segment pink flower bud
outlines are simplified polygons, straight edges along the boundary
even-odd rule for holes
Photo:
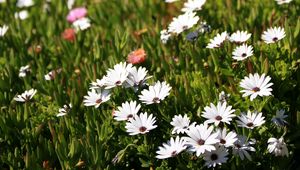
[[[127,60],[130,63],[135,64],[139,64],[144,62],[146,58],[146,53],[144,49],[138,49],[134,51],[133,51],[128,55]]]
[[[75,8],[70,11],[67,16],[67,21],[71,23],[72,23],[77,20],[86,16],[87,14],[87,9],[84,7],[78,7],[80,8]]]

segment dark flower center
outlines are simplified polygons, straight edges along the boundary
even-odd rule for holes
[[[174,150],[171,154],[172,157],[176,156],[177,154],[176,150],[175,152]]]
[[[218,116],[215,117],[215,119],[219,121],[222,120],[222,117],[218,115]]]
[[[201,139],[200,139],[197,141],[198,145],[204,145],[205,141]]]
[[[159,99],[160,100],[158,97],[154,97],[153,100],[154,103],[159,103]]]
[[[183,29],[184,30],[188,29],[188,26],[184,26],[182,27]]]
[[[241,145],[237,144],[234,145],[239,149],[240,147],[241,149]]]
[[[139,128],[140,133],[141,132],[145,132],[147,129],[147,128],[143,126]]]
[[[120,85],[121,83],[120,79],[119,81],[115,82],[116,85]]]
[[[211,160],[214,161],[218,159],[218,155],[216,154],[212,154],[211,156]]]
[[[260,91],[260,88],[259,87],[255,87],[251,90],[254,92],[256,92]]]
[[[279,39],[276,37],[275,37],[271,40],[276,41]]]
[[[252,127],[254,124],[251,122],[250,122],[246,124],[248,127]]]
[[[133,117],[132,113],[131,115],[130,113],[127,117],[127,119],[129,119]]]
[[[98,104],[100,104],[102,101],[102,99],[97,99],[96,102]]]
[[[243,52],[242,57],[246,57],[247,55],[248,54],[244,53]]]
[[[226,140],[222,139],[220,139],[220,143],[223,144],[227,143],[226,142]]]

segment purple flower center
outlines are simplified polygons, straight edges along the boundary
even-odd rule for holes
[[[102,99],[97,99],[95,103],[100,104],[102,101]]]
[[[221,121],[222,119],[223,118],[219,115],[214,118],[218,121]]]
[[[220,143],[223,144],[227,143],[226,142],[226,140],[222,139],[220,139]]]
[[[278,41],[278,39],[279,38],[275,37],[271,40],[276,41]]]
[[[260,88],[259,87],[255,87],[251,90],[254,92],[256,92],[260,91]]]
[[[245,53],[244,53],[240,56],[245,57],[248,55]]]
[[[115,85],[120,85],[121,83],[120,79],[119,81],[115,82]]]
[[[154,97],[152,101],[155,103],[159,103],[160,99],[158,97]]]
[[[246,124],[248,127],[252,127],[254,124],[251,122],[250,122]]]
[[[176,150],[175,152],[174,150],[171,154],[172,157],[176,156],[177,154]]]
[[[211,160],[214,161],[218,159],[218,155],[214,153],[214,154],[211,155]]]
[[[197,141],[198,145],[204,145],[205,141],[201,139],[200,139]]]
[[[141,132],[145,132],[147,129],[147,128],[143,126],[139,128],[140,133]]]

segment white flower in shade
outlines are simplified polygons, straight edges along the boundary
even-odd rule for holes
[[[138,88],[145,85],[145,81],[153,76],[147,76],[147,72],[149,72],[145,69],[147,68],[141,67],[138,68],[134,67],[133,68],[129,70],[129,73],[125,83],[124,84],[125,87],[133,87],[137,92]]]
[[[130,121],[128,123],[127,121],[125,128],[128,130],[126,130],[129,134],[130,135],[144,134],[149,132],[151,130],[157,127],[158,126],[153,124],[156,122],[156,119],[151,113],[148,118],[147,113],[147,112],[144,113],[139,114],[141,115],[137,115],[133,118],[128,120]]]
[[[90,83],[91,85],[89,89],[100,89],[104,87],[105,83],[105,82],[104,78],[100,79],[101,80],[97,79],[95,80],[97,81]]]
[[[272,88],[269,87],[273,85],[273,83],[270,83],[271,78],[269,76],[265,76],[265,74],[262,74],[260,77],[258,73],[253,74],[255,75],[251,74],[250,73],[249,77],[245,77],[240,83],[240,86],[244,89],[240,91],[243,92],[243,97],[250,96],[250,100],[252,101],[254,99],[258,96],[262,96],[260,97],[272,95],[271,90],[272,92]]]
[[[162,83],[159,81],[152,86],[149,86],[149,90],[145,89],[141,92],[141,95],[139,95],[139,100],[148,105],[148,104],[159,103],[163,100],[169,95],[171,88],[166,82],[162,82]]]
[[[67,115],[71,110],[72,106],[71,102],[70,104],[65,104],[61,109],[60,107],[59,112],[56,116],[59,117]]]
[[[279,27],[273,27],[275,28],[270,28],[266,30],[268,31],[264,31],[262,35],[262,39],[265,43],[270,44],[270,43],[274,43],[284,38],[285,36],[285,32],[283,28]]]
[[[181,11],[186,12],[190,12],[197,11],[201,10],[203,5],[205,4],[206,0],[188,0],[188,1],[184,3],[184,7],[181,10]]]
[[[15,101],[22,102],[27,102],[32,99],[32,97],[36,94],[37,90],[33,89],[31,89],[26,91],[20,95],[17,95],[14,99]]]
[[[110,91],[108,90],[102,90],[98,89],[98,90],[93,89],[90,91],[88,91],[88,95],[86,96],[84,96],[84,101],[83,101],[85,106],[95,106],[95,108],[98,108],[100,105],[101,104],[109,100],[110,98]]]
[[[212,167],[216,167],[217,165],[221,165],[222,163],[226,163],[228,159],[228,153],[227,149],[223,146],[215,146],[216,150],[210,151],[206,151],[204,154],[205,166],[209,167],[208,168]]]
[[[166,3],[170,3],[178,1],[179,0],[165,0]]]
[[[129,72],[132,68],[132,64],[128,64],[127,66],[126,62],[120,63],[115,65],[113,69],[109,69],[107,72],[107,75],[103,78],[104,80],[104,86],[106,86],[105,89],[110,89],[117,86],[122,86],[125,81],[126,81],[127,77],[129,74]]]
[[[172,135],[173,134],[177,133],[175,134],[185,133],[190,129],[188,128],[194,124],[190,125],[190,120],[187,116],[186,113],[183,118],[182,115],[176,115],[172,118],[172,122],[169,123],[174,127],[172,131]]]
[[[17,3],[17,7],[21,8],[25,7],[29,7],[34,5],[34,4],[33,0],[18,0]]]
[[[246,42],[251,36],[251,34],[246,31],[238,31],[234,33],[229,37],[229,41],[240,44],[241,43]]]
[[[2,25],[4,26],[0,27],[0,37],[3,37],[6,33],[9,27],[6,25]]]
[[[213,103],[211,103],[209,108],[207,105],[204,109],[202,117],[209,119],[204,122],[210,124],[210,123],[214,123],[215,125],[219,125],[220,122],[224,122],[225,123],[230,124],[230,121],[232,121],[232,118],[236,116],[236,115],[232,113],[236,111],[233,108],[232,110],[232,106],[227,106],[226,107],[227,103],[223,103],[219,102],[218,103],[216,107]]]
[[[253,47],[250,45],[248,46],[245,44],[242,45],[235,48],[232,54],[233,55],[233,59],[238,60],[236,61],[240,61],[244,60],[249,57],[253,55]]]
[[[279,126],[283,126],[287,124],[287,122],[288,121],[284,120],[287,116],[288,118],[288,115],[285,115],[285,110],[281,109],[282,110],[278,110],[277,109],[276,114],[271,120],[272,122]]]
[[[171,36],[171,34],[165,29],[161,31],[160,34],[160,38],[162,43],[165,44],[166,44],[169,39]]]
[[[59,69],[53,70],[48,73],[45,75],[44,74],[44,79],[48,81],[53,80],[54,80],[57,75],[57,74],[61,73],[62,69],[61,68]]]
[[[177,156],[180,153],[186,149],[185,142],[183,139],[178,136],[177,136],[174,141],[174,138],[171,138],[169,142],[168,140],[168,143],[163,143],[163,146],[160,146],[158,151],[155,153],[159,154],[155,157],[159,159],[164,159]]]
[[[241,113],[241,115],[237,117],[240,119],[238,120],[237,121],[239,127],[244,127],[249,129],[253,129],[254,127],[258,127],[265,123],[264,117],[263,117],[261,112],[259,113],[255,112],[251,113],[250,111],[247,112],[247,116],[245,113]]]
[[[214,144],[218,143],[219,141],[217,138],[218,134],[216,133],[212,133],[213,131],[213,126],[209,126],[206,124],[200,124],[202,125],[190,126],[190,127],[189,131],[186,132],[189,137],[184,137],[184,138],[187,143],[191,148],[189,150],[196,153],[197,156],[201,156],[199,155],[202,154],[206,151],[210,151],[215,150],[215,148]]]
[[[287,4],[285,3],[289,3],[293,0],[274,0],[276,1],[278,5]]]
[[[230,94],[227,94],[223,91],[221,91],[219,95],[219,102],[223,103],[228,101],[230,96]]]
[[[91,26],[90,21],[90,19],[85,17],[78,19],[72,23],[72,24],[76,31],[80,31],[80,30],[82,31],[87,29]]]
[[[220,33],[222,34],[218,34],[212,39],[210,39],[210,43],[208,44],[206,48],[217,48],[221,47],[225,40],[227,40],[228,36],[227,32],[226,31],[224,32]]]
[[[138,106],[136,101],[129,101],[131,102],[126,101],[128,102],[122,103],[122,107],[119,106],[117,111],[114,112],[114,119],[118,121],[126,121],[130,119],[131,118],[135,117],[139,111],[141,106],[138,103]]]
[[[16,19],[24,20],[28,18],[29,14],[27,10],[23,10],[19,12],[16,12],[14,15]]]
[[[239,156],[243,161],[245,157],[249,160],[251,161],[252,159],[249,153],[247,152],[250,151],[255,152],[255,148],[250,145],[252,145],[255,143],[251,141],[247,141],[247,137],[246,136],[238,135],[238,140],[234,143],[233,152],[234,155],[239,155]]]
[[[19,77],[26,77],[26,75],[30,73],[31,70],[29,65],[25,65],[27,66],[21,66],[19,70]]]
[[[274,138],[269,138],[268,141],[268,149],[269,153],[273,153],[276,156],[288,156],[288,154],[289,156],[288,149],[285,142],[284,141],[283,137],[282,137],[278,139]]]
[[[234,144],[237,140],[237,135],[236,133],[231,131],[228,133],[227,133],[225,128],[222,129],[224,130],[218,129],[217,134],[218,134],[217,138],[219,141],[219,145],[222,145],[226,147],[230,147],[234,145]]]
[[[198,16],[194,16],[197,14],[194,12],[187,12],[183,14],[178,16],[177,18],[173,18],[173,20],[170,24],[168,28],[168,32],[179,34],[184,31],[194,26],[198,22],[199,18]]]

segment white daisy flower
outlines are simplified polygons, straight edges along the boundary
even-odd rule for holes
[[[87,29],[91,26],[90,19],[85,17],[78,19],[72,23],[73,26],[77,32],[80,31],[86,30]]]
[[[185,114],[183,118],[182,115],[176,115],[172,118],[172,122],[169,123],[174,127],[172,131],[172,135],[173,134],[177,133],[175,134],[186,133],[189,129],[189,127],[195,125],[193,124],[190,125],[190,120],[186,114]]]
[[[272,92],[272,88],[269,87],[273,85],[273,83],[270,83],[271,78],[268,75],[266,78],[265,74],[262,74],[260,77],[258,73],[253,74],[249,74],[249,77],[245,77],[240,83],[240,86],[244,89],[240,91],[243,92],[243,97],[250,96],[250,100],[253,101],[257,96],[261,96],[261,97],[265,96],[269,96],[272,95],[271,90]]]
[[[274,138],[269,138],[268,141],[268,149],[269,153],[273,153],[276,156],[288,156],[288,154],[289,156],[288,149],[285,142],[284,141],[283,137],[282,137],[278,139]]]
[[[210,124],[210,123],[214,123],[216,126],[219,125],[220,122],[224,122],[225,123],[230,124],[230,121],[232,121],[232,118],[236,116],[236,115],[232,113],[236,111],[234,109],[230,109],[233,107],[231,106],[226,107],[227,103],[223,103],[219,102],[218,103],[216,107],[212,102],[210,105],[210,107],[208,106],[205,107],[203,113],[202,117],[209,119],[204,122]]]
[[[23,10],[19,12],[16,12],[14,15],[16,19],[24,20],[28,18],[29,14],[27,10]]]
[[[128,76],[124,85],[126,88],[131,87],[133,87],[135,91],[137,91],[139,87],[144,86],[146,80],[152,77],[153,76],[147,76],[147,72],[146,68],[142,67],[140,67],[137,69],[136,67],[132,67],[134,68],[130,69]]]
[[[139,114],[141,115],[137,115],[133,118],[128,120],[130,121],[128,123],[127,121],[125,128],[128,130],[126,130],[129,134],[130,135],[144,134],[149,132],[151,130],[157,127],[158,126],[153,124],[156,122],[156,119],[151,113],[148,118],[147,113],[147,112],[144,113]]]
[[[261,112],[259,113],[255,112],[251,113],[249,110],[247,113],[247,115],[243,112],[239,117],[238,115],[239,120],[237,120],[237,122],[239,127],[244,127],[249,129],[253,129],[254,127],[258,127],[265,123],[264,117],[263,117]]]
[[[205,166],[209,167],[208,168],[212,167],[216,167],[217,165],[221,165],[222,163],[226,163],[228,159],[228,153],[227,148],[226,150],[224,146],[216,146],[216,150],[210,151],[206,151],[204,154]]]
[[[234,155],[239,155],[239,156],[243,161],[245,157],[249,160],[251,161],[252,159],[249,153],[248,152],[248,151],[252,151],[252,152],[256,151],[254,147],[250,146],[254,144],[254,142],[249,141],[248,143],[247,138],[246,136],[238,135],[238,140],[234,143],[233,152]]]
[[[110,99],[110,95],[111,95],[109,90],[102,90],[98,89],[97,92],[95,89],[91,89],[91,91],[88,91],[88,95],[84,96],[84,101],[83,101],[85,106],[95,106],[95,108],[98,108],[100,105],[101,104],[109,100]]]
[[[114,119],[118,121],[127,121],[131,118],[135,117],[139,111],[141,107],[139,103],[138,105],[136,101],[132,101],[128,102],[128,101],[124,103],[122,103],[122,107],[119,106],[117,111],[114,111]]]
[[[6,25],[2,25],[4,26],[0,27],[0,37],[3,37],[6,33],[9,27]]]
[[[61,73],[62,69],[55,69],[57,70],[53,70],[48,73],[45,75],[44,74],[44,79],[48,81],[53,80],[54,80],[57,75],[57,74]]]
[[[231,131],[228,133],[227,133],[225,128],[222,129],[224,130],[218,129],[217,134],[218,134],[217,138],[219,141],[219,145],[222,145],[226,147],[230,147],[234,145],[234,144],[237,140],[237,135],[236,133]]]
[[[179,0],[165,0],[166,3],[170,3],[178,1]]]
[[[214,145],[215,144],[219,142],[219,141],[217,138],[218,134],[217,133],[213,133],[213,126],[209,126],[206,124],[200,124],[202,125],[192,126],[190,127],[189,131],[186,132],[189,137],[184,137],[184,138],[188,145],[192,147],[189,150],[193,152],[196,152],[196,155],[199,156],[205,152],[206,151],[212,152],[211,151],[216,149]]]
[[[104,78],[100,79],[101,80],[98,79],[97,78],[95,82],[92,82],[90,83],[91,85],[89,89],[100,89],[104,87],[105,86],[105,82]]]
[[[31,70],[29,65],[25,65],[27,66],[21,66],[19,70],[19,77],[26,77],[26,75],[30,73]]]
[[[249,57],[253,55],[253,47],[250,45],[248,46],[245,44],[242,45],[235,48],[232,54],[233,55],[233,59],[238,60],[236,61],[240,61],[244,60]]]
[[[224,32],[220,33],[222,34],[218,34],[212,39],[210,39],[210,43],[208,44],[206,48],[210,48],[210,49],[214,48],[218,48],[221,47],[225,40],[227,40],[228,36],[227,32],[226,31]]]
[[[165,29],[161,31],[160,34],[160,38],[162,43],[165,44],[166,44],[169,39],[171,36],[171,34]]]
[[[155,153],[159,154],[155,157],[159,159],[164,159],[177,156],[180,152],[184,151],[186,148],[185,144],[186,144],[184,140],[178,136],[177,136],[174,141],[174,138],[171,138],[169,142],[168,140],[168,143],[163,143],[163,146],[160,146],[158,151]]]
[[[33,89],[31,89],[26,91],[20,95],[17,95],[14,99],[15,101],[22,102],[27,102],[32,99],[32,97],[36,94],[37,90]]]
[[[132,64],[128,64],[127,66],[126,62],[122,62],[120,63],[115,65],[113,69],[109,69],[106,76],[104,76],[104,86],[106,86],[105,89],[110,89],[117,86],[122,86],[125,81],[127,80],[127,76],[128,76],[130,71],[132,68]]]
[[[139,95],[139,100],[148,105],[151,104],[156,103],[160,103],[160,101],[164,100],[166,96],[167,97],[169,95],[171,88],[165,81],[161,83],[162,82],[158,81],[153,86],[149,86],[149,90],[145,89],[141,92],[141,95]]]
[[[29,7],[34,5],[34,4],[33,0],[18,0],[16,5],[18,8]]]
[[[173,20],[170,24],[168,28],[168,32],[179,34],[184,31],[194,26],[199,21],[199,17],[194,15],[196,15],[196,13],[194,12],[188,12],[178,16],[177,18],[173,18]]]
[[[181,10],[181,11],[186,12],[190,12],[197,11],[201,10],[203,5],[205,4],[206,0],[188,0],[188,1],[184,3],[184,7]]]
[[[287,4],[285,3],[289,3],[293,0],[274,0],[276,1],[278,5]]]
[[[251,34],[246,31],[238,31],[234,33],[229,37],[229,41],[239,44],[246,42],[251,36]]]
[[[221,91],[219,95],[219,102],[224,103],[228,101],[230,96],[230,94],[227,94],[223,91]]]
[[[60,107],[59,112],[56,116],[59,117],[67,115],[70,111],[72,107],[72,106],[71,102],[70,104],[65,104],[61,109]]]
[[[284,120],[287,116],[288,118],[288,115],[285,115],[285,110],[281,109],[282,110],[278,110],[277,109],[276,114],[271,120],[272,122],[279,126],[283,126],[287,124],[287,122],[288,121]]]
[[[270,28],[263,32],[262,37],[261,37],[264,42],[268,44],[277,42],[278,41],[284,38],[285,36],[285,32],[283,28],[279,27],[273,27],[275,28]]]

